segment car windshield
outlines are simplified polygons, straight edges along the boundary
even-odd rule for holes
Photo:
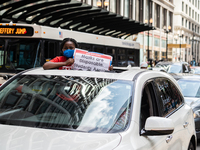
[[[191,80],[181,79],[178,81],[178,85],[179,84],[181,89],[184,96],[185,97],[191,97],[200,98],[200,81],[195,80]]]
[[[117,132],[125,130],[129,119],[131,100],[132,102],[133,81],[116,80],[112,79],[96,78],[83,77],[61,76],[28,75],[21,75],[5,87],[0,92],[0,123],[2,124],[24,126],[53,129],[88,132]]]
[[[167,69],[167,72],[170,73],[181,73],[182,71],[182,66],[180,65],[169,65]]]

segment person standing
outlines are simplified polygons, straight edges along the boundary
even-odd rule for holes
[[[196,65],[195,58],[192,58],[194,59],[190,62],[191,66],[195,66]]]
[[[61,70],[65,69],[66,70],[70,70],[72,69],[72,65],[74,62],[73,56],[75,48],[78,48],[78,44],[76,40],[72,38],[67,38],[63,39],[63,40],[61,44],[61,56],[58,56],[54,58],[48,62],[47,62],[43,65],[43,69],[45,70],[50,69],[57,69]],[[109,68],[110,71],[113,70],[113,66],[111,65]]]
[[[71,66],[74,62],[73,56],[73,52],[78,46],[78,44],[76,40],[72,38],[67,38],[63,39],[63,40],[61,44],[61,54],[63,55],[59,56],[58,56],[54,58],[48,62],[47,62],[43,65],[43,69],[45,70],[50,69],[56,69],[56,68],[61,70],[64,69],[71,69],[72,66]]]

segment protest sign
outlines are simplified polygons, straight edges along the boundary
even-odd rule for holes
[[[75,60],[73,67],[74,70],[82,70],[99,71],[108,71],[112,61],[112,56],[99,53],[84,51],[86,50],[76,49],[75,48],[74,57],[74,62]]]

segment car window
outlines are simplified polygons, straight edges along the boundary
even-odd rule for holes
[[[154,86],[156,93],[157,100],[160,116],[164,117],[168,115],[176,109],[183,103],[183,99],[180,93],[180,92],[174,84],[169,80],[165,78],[158,78],[154,80]]]
[[[140,129],[143,129],[147,118],[151,116],[157,116],[158,114],[157,106],[155,98],[155,94],[153,90],[152,82],[148,82],[144,87],[142,93],[141,105],[140,118]]]
[[[111,79],[67,76],[59,76],[27,75],[21,75],[0,91],[0,109],[1,113],[0,118],[0,123],[10,125],[27,126],[36,128],[61,129],[71,129],[79,131],[92,132],[101,132],[105,133],[110,132],[117,132],[125,129],[129,120],[130,108],[132,100],[132,88],[134,82],[130,81],[118,80]]]
[[[167,72],[170,73],[181,73],[182,71],[182,65],[169,65],[167,69]]]

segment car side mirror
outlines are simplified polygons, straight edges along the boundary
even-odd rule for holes
[[[145,128],[143,130],[141,134],[144,135],[152,136],[163,135],[167,135],[173,133],[174,129],[174,125],[172,120],[168,118],[158,117],[154,117],[154,116],[152,117],[148,117],[145,124]]]

